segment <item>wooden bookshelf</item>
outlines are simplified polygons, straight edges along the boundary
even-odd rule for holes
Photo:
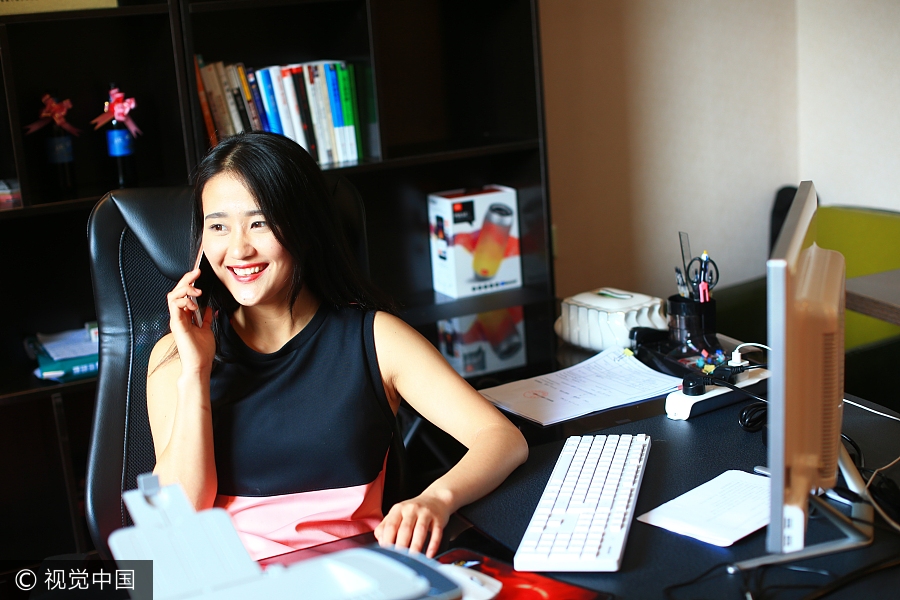
[[[136,142],[137,179],[141,186],[182,185],[207,149],[207,136],[197,98],[193,56],[200,53],[208,61],[242,62],[251,68],[324,59],[345,60],[371,69],[380,143],[376,152],[354,165],[325,168],[342,172],[360,191],[366,207],[372,278],[400,302],[402,316],[437,344],[436,321],[512,306],[526,307],[528,366],[491,377],[492,382],[547,370],[552,366],[554,295],[540,59],[536,0],[120,0],[117,8],[0,17],[0,179],[18,179],[23,195],[23,208],[0,211],[0,247],[10,259],[0,306],[7,322],[0,330],[0,377],[9,383],[0,390],[0,411],[43,402],[55,394],[83,403],[93,392],[93,381],[57,387],[35,380],[21,341],[27,335],[76,328],[95,318],[85,225],[92,206],[113,185],[103,130],[93,131],[89,121],[101,113],[112,81],[138,104],[132,115],[144,133]],[[518,189],[524,285],[522,289],[446,302],[432,292],[426,198],[430,192],[491,184],[505,184]],[[54,198],[43,150],[43,131],[24,136],[24,127],[38,118],[41,96],[48,91],[74,103],[67,120],[83,131],[74,141],[77,196],[60,202]],[[45,408],[32,414],[49,431],[57,430],[49,412]],[[67,546],[61,541],[45,554],[73,551],[74,535]],[[0,557],[10,557],[0,543]]]

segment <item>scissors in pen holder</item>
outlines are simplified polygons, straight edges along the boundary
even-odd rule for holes
[[[709,294],[718,282],[719,278],[718,269],[715,262],[709,256],[705,249],[699,257],[695,257],[687,264],[687,275],[692,289],[693,297],[701,302],[709,301]]]

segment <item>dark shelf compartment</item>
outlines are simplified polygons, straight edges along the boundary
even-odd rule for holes
[[[96,15],[75,23],[60,20],[36,21],[7,24],[8,57],[3,66],[9,65],[10,73],[3,72],[5,81],[15,80],[14,98],[18,116],[24,126],[39,118],[42,94],[50,93],[60,100],[70,99],[73,105],[66,116],[69,123],[82,131],[73,139],[74,169],[78,197],[84,198],[102,195],[115,185],[114,163],[107,155],[105,129],[95,131],[90,121],[102,113],[110,83],[116,83],[125,94],[136,99],[133,118],[143,132],[134,142],[138,185],[163,185],[186,182],[188,175],[178,91],[176,63],[171,40],[171,24],[167,10],[154,6],[139,6],[97,11]],[[55,174],[46,160],[45,142],[50,130],[48,126],[32,134],[21,136],[22,158],[20,169],[24,205],[36,205],[61,199],[52,186]],[[73,45],[73,27],[77,27],[78,43]]]
[[[519,214],[520,250],[524,285],[552,288],[552,277],[549,253],[546,198],[541,175],[541,155],[539,147],[530,145],[521,149],[493,154],[464,154],[455,160],[438,160],[370,171],[346,172],[347,176],[360,192],[366,207],[371,276],[376,284],[402,301],[406,299],[422,299],[433,293],[427,205],[427,198],[430,193],[461,188],[475,188],[490,184],[506,185],[517,190]]]
[[[460,147],[474,140],[536,139],[540,134],[538,79],[536,68],[537,44],[534,33],[532,3],[528,0],[489,2],[478,0],[422,0],[418,2],[387,0],[372,4],[373,49],[383,156],[387,158],[405,157],[419,147],[438,144]]]
[[[503,291],[457,299],[442,297],[434,292],[425,292],[399,299],[401,317],[413,326],[423,325],[446,319],[520,305],[553,301],[552,291],[546,286],[527,286]]]

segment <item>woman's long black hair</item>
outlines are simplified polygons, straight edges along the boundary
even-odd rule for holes
[[[240,180],[254,198],[278,241],[293,258],[294,266],[289,293],[289,306],[293,306],[304,285],[320,300],[336,307],[352,307],[362,310],[380,310],[396,312],[393,303],[371,285],[362,272],[340,225],[339,215],[319,166],[300,145],[281,135],[263,132],[250,132],[227,137],[211,150],[196,168],[193,179],[192,255],[196,255],[201,243],[203,228],[202,194],[206,184],[217,175],[226,174]],[[213,310],[233,311],[238,304],[223,285],[217,285],[210,293],[209,301]]]

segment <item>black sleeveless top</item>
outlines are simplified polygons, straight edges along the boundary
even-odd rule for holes
[[[219,353],[223,360],[215,365],[211,379],[211,398],[215,459],[219,494],[233,496],[271,496],[370,484],[381,472],[391,439],[393,415],[386,396],[375,353],[373,329],[374,312],[367,313],[351,308],[333,308],[323,302],[312,320],[282,348],[271,354],[261,354],[249,348],[232,328],[228,318],[219,316]]]

